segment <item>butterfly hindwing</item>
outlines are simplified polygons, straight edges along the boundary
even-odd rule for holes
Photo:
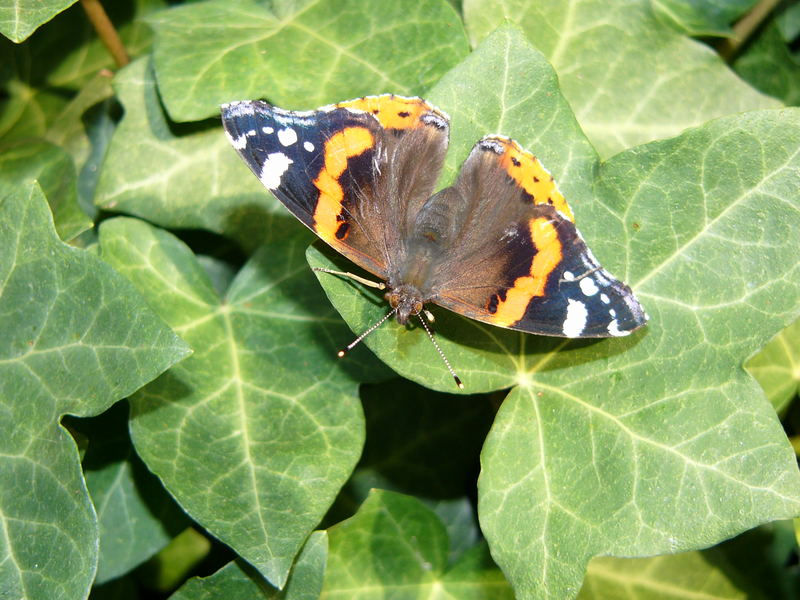
[[[495,325],[532,333],[569,337],[602,337],[626,335],[645,323],[647,317],[630,289],[603,269],[592,255],[572,221],[572,213],[551,176],[538,160],[512,140],[499,136],[488,136],[478,142],[465,162],[451,192],[462,204],[460,230],[447,252],[449,258],[438,268],[434,302],[469,317]]]

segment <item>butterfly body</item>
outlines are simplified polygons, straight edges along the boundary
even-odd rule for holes
[[[646,323],[645,313],[629,288],[609,274],[594,258],[574,225],[572,211],[551,176],[538,160],[513,140],[499,135],[486,136],[476,143],[452,186],[432,193],[448,148],[449,120],[445,114],[422,99],[387,95],[355,99],[307,112],[286,111],[259,101],[237,102],[222,106],[223,124],[231,142],[259,179],[294,215],[333,248],[387,283],[387,298],[402,325],[432,302],[478,321],[527,332],[567,337],[602,337],[626,335]]]

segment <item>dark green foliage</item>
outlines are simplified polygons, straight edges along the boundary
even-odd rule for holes
[[[796,436],[800,348],[800,109],[782,106],[797,103],[798,2],[785,2],[738,52],[733,70],[696,36],[728,36],[731,21],[750,10],[753,1],[405,0],[208,0],[172,6],[160,0],[106,2],[133,63],[116,69],[78,6],[68,1],[11,0],[0,15],[0,206],[0,598],[35,600],[163,596],[190,598],[652,598],[790,598],[797,593],[791,518],[800,514],[800,474],[786,432]],[[308,233],[252,176],[223,136],[216,109],[221,102],[262,97],[294,110],[382,91],[424,96],[451,116],[450,148],[440,185],[450,182],[476,139],[491,132],[512,136],[535,153],[556,177],[599,261],[633,287],[652,320],[629,338],[586,342],[537,337],[483,325],[434,308],[437,339],[467,387],[461,394],[422,329],[386,323],[342,361],[335,352],[386,313],[381,293],[308,267],[354,268]]]

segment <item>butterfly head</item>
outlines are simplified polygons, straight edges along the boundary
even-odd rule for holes
[[[411,316],[419,315],[423,308],[423,304],[422,295],[416,287],[408,284],[402,284],[385,294],[385,298],[390,304],[395,311],[397,321],[402,325],[406,324]]]

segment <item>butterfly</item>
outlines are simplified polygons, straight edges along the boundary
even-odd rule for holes
[[[428,331],[421,314],[429,302],[484,323],[529,333],[574,338],[626,336],[646,323],[647,315],[629,287],[612,276],[596,260],[574,224],[573,213],[549,171],[514,140],[501,135],[486,135],[475,144],[452,185],[433,193],[448,148],[449,118],[445,113],[421,98],[385,94],[340,102],[311,111],[288,111],[261,101],[232,102],[221,107],[223,126],[230,142],[261,182],[303,223],[337,251],[384,282],[391,313],[401,325],[416,315]]]

